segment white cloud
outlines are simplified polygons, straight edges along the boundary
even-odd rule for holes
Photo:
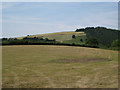
[[[95,13],[91,13],[86,16],[83,18],[79,18],[74,21],[75,22],[80,24],[85,27],[88,26],[103,26],[117,29],[118,25],[117,27],[118,21],[118,12],[116,11],[109,11],[109,12]]]
[[[2,4],[2,8],[5,9],[13,7],[18,5],[22,3],[16,2],[12,3],[12,2],[7,3],[9,2],[3,2]]]
[[[10,16],[6,15],[8,16],[4,16],[3,20],[4,24],[5,22],[10,23],[18,23],[31,24],[38,24],[40,23],[36,23],[42,19],[43,18],[30,17],[20,17],[12,16],[8,15]],[[6,18],[7,18],[7,19],[6,20]]]

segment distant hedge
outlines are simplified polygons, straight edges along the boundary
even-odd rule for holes
[[[40,40],[29,39],[31,38],[27,39],[23,38],[24,39],[16,39],[12,38],[8,39],[7,38],[3,38],[2,43],[2,45],[58,45],[71,46],[76,46],[87,47],[98,48],[98,46],[84,45],[77,44],[73,43],[72,44],[70,43],[65,43],[57,42],[54,38],[54,40],[45,39],[44,41],[44,39]]]

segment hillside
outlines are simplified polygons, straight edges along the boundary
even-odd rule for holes
[[[119,30],[104,28],[106,27],[87,27],[83,29],[76,29],[76,31],[74,32],[60,32],[44,34],[32,35],[28,35],[24,37],[12,38],[3,38],[2,41],[2,45],[64,45],[75,46],[90,47],[106,49],[119,50],[120,45],[120,41],[118,40],[120,32]]]
[[[80,36],[85,35],[87,35],[83,32],[59,32],[55,33],[51,33],[45,34],[31,35],[26,37],[41,37],[45,39],[45,38],[52,39],[56,39],[56,41],[58,41],[62,42],[67,40],[71,40],[72,39],[72,35]],[[21,39],[25,37],[20,37],[17,39]]]

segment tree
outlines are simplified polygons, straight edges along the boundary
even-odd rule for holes
[[[14,40],[14,38],[10,38],[7,40],[11,41],[9,40]]]
[[[111,45],[113,47],[120,47],[120,41],[118,40],[114,40]]]
[[[53,41],[56,41],[56,39],[53,39]]]
[[[14,40],[19,40],[16,38],[14,38]]]
[[[76,31],[79,31],[79,29],[76,29]]]
[[[87,27],[84,29],[94,29],[94,27]]]
[[[72,43],[72,46],[75,46],[75,43]]]
[[[83,39],[80,39],[81,42],[83,42]]]
[[[37,37],[32,38],[38,40],[38,37]]]
[[[75,35],[72,35],[72,38],[75,38]]]
[[[75,33],[76,32],[84,32],[86,30],[83,28],[79,28],[81,29],[76,29]]]
[[[9,40],[6,38],[2,38],[2,40]]]
[[[87,40],[86,43],[88,45],[93,47],[97,47],[99,44],[98,40],[95,38],[91,38]]]
[[[25,39],[29,39],[26,37],[24,37],[23,40]]]
[[[45,38],[45,41],[49,41],[49,39],[47,38]]]
[[[101,27],[99,26],[94,29],[108,29],[105,27]]]
[[[44,40],[41,36],[40,40]]]

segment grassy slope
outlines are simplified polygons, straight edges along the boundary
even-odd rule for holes
[[[63,42],[67,43],[69,43],[73,44],[71,43],[80,44],[85,44],[86,35],[83,35],[79,36],[75,36],[77,37],[70,39],[72,40],[67,40]],[[81,38],[83,41],[82,43],[80,40]]]
[[[117,88],[118,84],[118,52],[116,51],[106,50],[87,48],[80,47],[62,46],[47,46],[33,45],[35,46],[30,45],[24,46],[19,45],[17,46],[3,46],[2,50],[3,52],[3,88],[7,87],[10,88],[10,87],[23,88],[27,87],[28,89],[29,87],[36,88],[54,88],[52,87],[61,88]],[[61,63],[57,62],[57,60],[66,59],[72,59],[70,58],[78,59],[99,58],[105,58],[109,60],[110,61],[96,62],[91,62],[71,63]]]
[[[57,33],[53,33],[45,34],[33,35],[28,37],[40,37],[52,39],[56,39],[58,41],[62,41],[60,42],[67,40],[71,40],[72,39],[72,35],[80,36],[81,35],[85,35],[84,32],[59,32]],[[19,39],[22,39],[24,37],[19,37]]]

